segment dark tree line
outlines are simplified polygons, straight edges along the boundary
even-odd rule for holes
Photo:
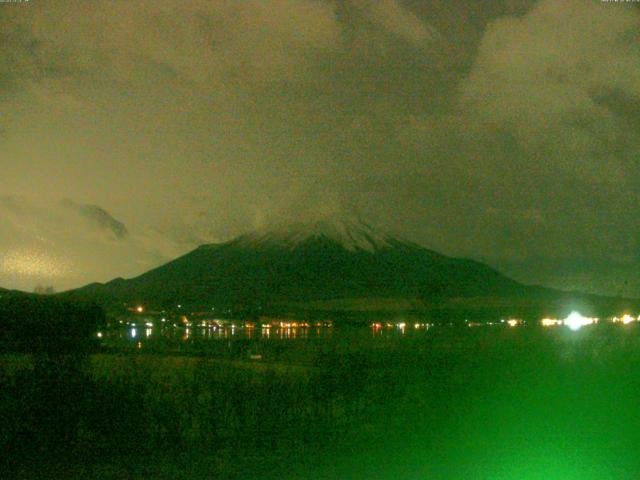
[[[96,332],[106,324],[104,310],[96,304],[70,301],[48,296],[25,295],[5,298],[0,298],[0,344],[3,351],[50,355],[66,355],[87,353],[95,347]]]
[[[0,470],[10,469],[21,457],[28,465],[54,458],[63,459],[72,454],[78,441],[83,419],[86,415],[88,399],[93,383],[86,371],[88,354],[97,348],[97,332],[105,323],[105,315],[102,309],[94,304],[70,301],[51,296],[33,295],[4,295],[0,300],[0,354],[24,354],[32,367],[7,376],[4,371],[0,371],[0,447],[6,453],[5,462],[0,462]]]

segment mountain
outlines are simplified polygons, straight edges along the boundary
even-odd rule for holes
[[[476,261],[449,257],[374,229],[362,221],[342,219],[293,224],[243,235],[224,243],[203,245],[183,256],[132,279],[116,279],[105,284],[96,283],[68,293],[75,296],[87,297],[105,304],[139,303],[157,308],[175,309],[177,305],[183,305],[191,311],[219,306],[226,308],[280,312],[295,310],[437,310],[443,314],[490,309],[491,313],[522,313],[522,308],[538,310],[553,302],[566,302],[567,294],[540,287],[526,286],[508,278],[489,266]]]
[[[21,297],[34,296],[34,295],[30,293],[17,290],[11,290],[0,287],[0,299],[5,299],[5,300],[10,298]]]

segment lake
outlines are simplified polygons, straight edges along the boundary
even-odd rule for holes
[[[181,353],[232,356],[266,361],[279,359],[278,352],[297,350],[298,359],[290,359],[298,364],[319,351],[345,342],[363,347],[368,344],[381,346],[387,341],[392,341],[402,338],[418,339],[427,337],[430,329],[434,328],[433,324],[410,322],[374,322],[368,325],[352,326],[336,325],[331,321],[309,322],[283,321],[264,323],[245,322],[238,320],[225,320],[223,326],[214,325],[181,327],[141,322],[99,332],[99,341],[103,348],[113,351],[167,353]]]

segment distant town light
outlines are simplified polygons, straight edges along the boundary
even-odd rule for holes
[[[592,324],[597,323],[598,319],[594,318],[586,317],[575,311],[573,311],[564,321],[564,325],[568,326],[571,330],[576,331],[580,329],[581,327]]]
[[[142,313],[144,310],[145,309],[141,306],[138,306],[136,309],[136,310],[138,313]]]
[[[102,332],[97,332],[97,336],[98,338],[102,338],[103,336]]]
[[[542,326],[547,327],[555,326],[558,325],[562,325],[563,321],[561,320],[549,318],[545,318],[541,320],[541,322]]]
[[[614,317],[611,319],[613,323],[621,323],[625,324],[625,325],[633,322],[637,319],[628,314],[625,314],[621,317]]]

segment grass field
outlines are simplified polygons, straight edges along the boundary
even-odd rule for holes
[[[317,345],[304,362],[255,363],[202,357],[149,354],[113,354],[49,360],[22,356],[3,356],[0,403],[2,451],[7,452],[2,467],[10,478],[185,478],[470,479],[635,479],[640,475],[640,463],[636,454],[640,440],[640,330],[634,325],[615,327],[604,325],[573,332],[567,329],[507,328],[441,328],[421,337],[380,339],[338,337]]]

